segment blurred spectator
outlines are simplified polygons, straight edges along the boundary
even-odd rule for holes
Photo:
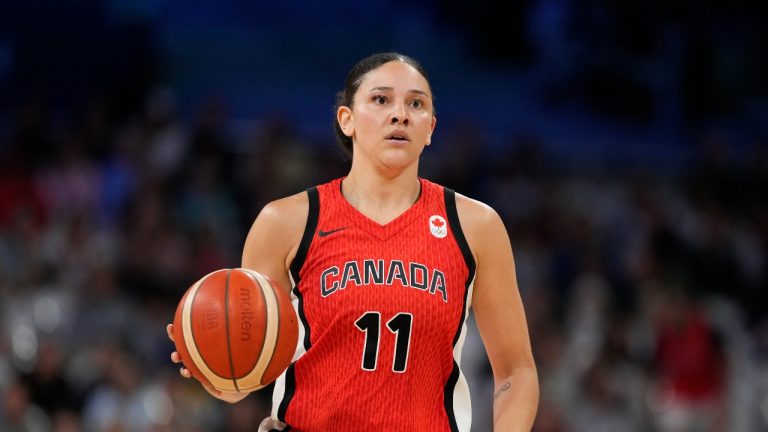
[[[80,398],[65,375],[65,354],[56,341],[46,340],[41,343],[38,355],[38,360],[33,371],[22,378],[28,389],[31,402],[53,416],[69,416],[79,411],[81,407]]]
[[[6,388],[2,394],[2,409],[0,417],[0,430],[10,432],[30,432],[42,430],[47,430],[50,424],[49,418],[41,408],[31,403],[29,390],[21,381],[16,381]]]
[[[660,295],[656,319],[656,358],[654,363],[655,381],[653,409],[656,413],[657,428],[662,432],[717,431],[726,431],[724,405],[726,361],[721,343],[701,308],[678,288],[673,287]]]
[[[541,402],[535,431],[756,431],[768,429],[768,153],[766,101],[768,97],[768,30],[765,3],[723,2],[694,8],[594,1],[538,0],[519,3],[505,11],[490,2],[432,2],[411,16],[432,21],[407,35],[409,44],[428,67],[451,55],[452,66],[434,71],[439,120],[434,142],[447,149],[432,157],[427,149],[421,174],[494,206],[509,230],[541,384]],[[0,16],[0,142],[0,431],[251,431],[270,407],[267,389],[232,407],[217,402],[192,381],[180,379],[168,356],[173,348],[163,332],[185,288],[213,269],[239,266],[242,241],[256,214],[267,202],[347,172],[344,160],[331,146],[332,91],[322,83],[349,51],[365,49],[364,37],[350,45],[339,4],[307,9],[314,34],[302,49],[288,36],[264,37],[283,23],[257,2],[238,5],[251,13],[231,14],[205,4],[189,4],[170,15],[146,2],[90,2],[83,12],[57,4],[43,4],[44,20],[23,4],[8,5]],[[462,365],[473,394],[474,430],[490,430],[493,383],[480,339],[471,321]],[[358,4],[352,14],[383,13],[387,1]],[[395,38],[385,30],[377,32],[379,48]],[[339,36],[338,53],[324,49]],[[221,52],[237,58],[228,65]]]
[[[86,399],[83,411],[83,421],[85,430],[118,432],[123,431],[150,432],[164,430],[160,428],[170,424],[173,413],[173,405],[166,391],[157,384],[149,382],[142,377],[142,368],[138,358],[132,355],[125,349],[115,344],[106,344],[100,349],[102,379]]]

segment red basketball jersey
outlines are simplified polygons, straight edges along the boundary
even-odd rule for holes
[[[299,342],[294,362],[274,385],[272,418],[286,424],[285,430],[307,431],[470,431],[471,415],[468,387],[459,367],[475,270],[475,263],[459,224],[453,191],[423,179],[419,198],[406,212],[385,225],[380,225],[353,208],[341,194],[341,178],[309,190],[309,216],[303,239],[291,268],[293,304],[300,319]]]

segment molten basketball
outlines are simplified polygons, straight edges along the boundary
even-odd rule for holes
[[[257,390],[273,382],[289,366],[296,348],[298,335],[298,322],[288,294],[264,275],[248,269],[236,268],[215,271],[203,277],[189,288],[178,305],[174,319],[173,334],[177,350],[185,367],[199,380],[219,390],[244,392]]]

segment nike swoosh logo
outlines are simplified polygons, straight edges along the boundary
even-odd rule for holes
[[[343,227],[339,228],[327,231],[320,230],[318,233],[319,238],[320,237],[324,237],[337,232],[350,228],[348,227]]]

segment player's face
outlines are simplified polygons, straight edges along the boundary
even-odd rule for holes
[[[400,169],[416,163],[424,147],[429,144],[436,122],[434,115],[431,92],[427,81],[418,71],[408,64],[398,61],[391,61],[365,74],[355,96],[352,109],[345,107],[339,108],[338,118],[343,131],[353,138],[354,147],[353,158],[366,157],[376,165],[389,169]]]

